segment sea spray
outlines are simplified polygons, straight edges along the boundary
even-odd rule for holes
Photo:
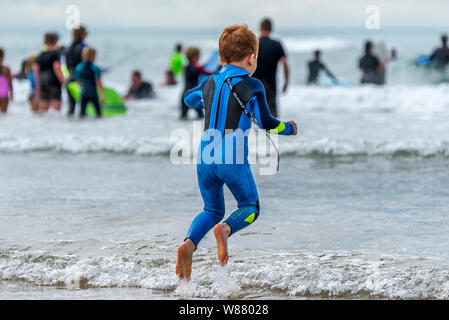
[[[173,295],[174,297],[183,298],[190,298],[195,297],[197,290],[197,285],[195,281],[179,280],[178,285],[174,291],[173,290]]]
[[[211,292],[213,296],[217,296],[217,298],[235,298],[237,294],[241,287],[237,284],[237,281],[232,278],[229,274],[229,269],[227,265],[223,267],[219,266],[216,272],[212,273],[212,283]]]

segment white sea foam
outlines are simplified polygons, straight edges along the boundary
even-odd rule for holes
[[[336,50],[346,48],[352,44],[346,40],[330,37],[325,37],[323,38],[287,38],[283,39],[284,44],[285,42],[286,47],[289,52],[296,52],[300,53],[305,52],[311,52],[316,49],[325,50]]]
[[[279,137],[279,148],[282,155],[301,156],[445,156],[449,156],[449,85],[442,85],[436,86],[387,86],[382,88],[370,86],[336,87],[331,88],[299,86],[290,88],[288,94],[280,97],[281,119],[295,119],[299,126],[299,137]],[[180,88],[160,89],[159,99],[128,102],[128,114],[124,117],[119,117],[97,121],[92,120],[84,121],[70,120],[54,112],[41,116],[32,116],[25,105],[12,105],[10,114],[6,117],[0,118],[0,153],[46,152],[83,153],[107,153],[151,156],[168,155],[176,142],[170,139],[171,132],[180,128],[189,132],[194,132],[191,121],[181,121],[177,120]],[[189,142],[191,146],[191,153],[195,152],[194,147],[193,135]],[[255,153],[255,149],[250,147],[250,152]]]
[[[449,299],[449,274],[447,262],[428,258],[388,255],[381,255],[370,253],[333,253],[329,252],[317,253],[274,253],[252,252],[250,256],[231,261],[226,268],[219,268],[216,261],[209,259],[212,252],[198,253],[194,264],[191,282],[178,282],[174,273],[175,248],[158,249],[154,248],[143,254],[138,252],[141,243],[126,243],[126,252],[121,250],[119,246],[91,256],[84,257],[72,255],[33,251],[27,248],[2,249],[0,253],[0,280],[25,281],[37,285],[46,285],[64,287],[71,289],[84,289],[92,287],[127,287],[146,288],[171,292],[174,297],[225,298],[243,298],[249,296],[265,295],[284,297],[292,296],[303,297],[365,297],[372,296],[399,299]],[[169,254],[169,258],[155,258]]]

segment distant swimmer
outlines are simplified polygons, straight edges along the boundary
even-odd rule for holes
[[[266,18],[262,20],[260,27],[259,49],[258,60],[258,66],[256,72],[254,73],[254,77],[260,80],[264,86],[267,96],[267,100],[272,116],[278,116],[279,111],[277,101],[277,89],[276,78],[278,63],[281,62],[283,66],[284,74],[284,84],[282,90],[283,94],[287,91],[289,80],[289,68],[285,51],[281,43],[280,42],[270,38],[272,30],[272,23],[270,19]]]
[[[164,86],[172,86],[177,84],[177,82],[172,71],[171,70],[167,70],[165,73],[165,82],[161,85]]]
[[[103,86],[101,80],[101,72],[99,67],[94,63],[96,58],[96,51],[92,48],[87,48],[83,53],[83,62],[77,65],[74,72],[74,80],[79,82],[81,87],[81,105],[80,118],[84,118],[86,115],[86,109],[89,102],[93,104],[95,108],[97,118],[102,118],[101,106],[105,101],[105,95]],[[101,97],[98,96],[97,87],[100,92]]]
[[[208,71],[203,67],[198,64],[200,56],[200,50],[196,47],[190,47],[186,49],[186,55],[189,62],[184,71],[185,75],[185,85],[183,95],[189,90],[199,85],[200,74],[210,75],[213,73]],[[183,97],[181,100],[181,119],[187,119],[188,107],[185,103]],[[195,109],[198,114],[198,118],[203,118],[204,115],[201,109]]]
[[[75,69],[82,61],[82,55],[83,51],[88,47],[84,40],[87,36],[87,30],[85,26],[80,26],[77,28],[73,29],[73,41],[71,45],[65,50],[65,58],[69,75],[68,80],[66,81],[70,82],[74,81],[74,75]],[[76,105],[76,101],[67,89],[69,105],[68,115],[70,116],[74,114]]]
[[[9,102],[13,100],[13,95],[12,76],[9,67],[3,65],[5,54],[4,50],[0,48],[0,113],[6,113],[8,108]]]
[[[373,44],[370,40],[365,43],[365,53],[363,57],[359,61],[359,68],[362,72],[361,84],[382,84],[382,80],[384,71],[384,64],[380,62],[379,58],[372,54]]]
[[[51,105],[56,111],[60,111],[61,107],[62,92],[62,86],[65,82],[65,81],[61,67],[60,56],[59,52],[56,50],[58,42],[58,35],[54,33],[46,33],[44,39],[44,50],[36,59],[32,66],[36,89],[36,98],[38,102],[38,112],[47,112]]]
[[[434,51],[430,56],[429,58],[430,62],[434,62],[435,64],[435,68],[439,71],[444,71],[446,67],[449,62],[449,55],[448,40],[448,36],[444,33],[441,37],[442,46]]]
[[[194,218],[184,240],[179,246],[175,272],[180,279],[191,280],[193,254],[206,234],[212,229],[216,239],[218,263],[224,267],[228,262],[228,238],[254,223],[260,215],[259,198],[248,158],[248,140],[245,134],[251,127],[253,117],[260,128],[274,134],[287,135],[297,135],[297,127],[294,121],[283,122],[271,115],[266,100],[265,90],[261,82],[251,76],[257,68],[258,38],[246,25],[234,25],[226,28],[221,35],[219,41],[220,59],[224,65],[224,69],[187,92],[183,98],[189,107],[200,109],[204,107],[206,116],[204,130],[199,147],[198,154],[202,159],[197,165],[197,177],[205,209]],[[223,222],[225,211],[224,184],[228,187],[237,201],[238,208]],[[245,240],[250,244],[252,240]]]
[[[314,50],[314,60],[313,60],[309,62],[308,63],[309,74],[307,82],[309,84],[317,84],[318,80],[319,72],[322,70],[331,78],[336,82],[338,81],[331,71],[322,63],[320,59],[321,57],[321,52],[320,50],[316,50],[315,52]]]
[[[142,99],[155,98],[155,93],[152,84],[142,79],[142,75],[140,71],[136,70],[131,73],[131,85],[129,90],[127,94],[123,97],[125,100],[138,99]]]
[[[182,74],[184,66],[185,66],[185,60],[182,54],[182,46],[181,44],[177,44],[175,48],[175,50],[172,54],[170,58],[169,66],[169,70],[173,73],[174,77],[176,77]]]

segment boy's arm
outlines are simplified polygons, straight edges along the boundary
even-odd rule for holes
[[[32,67],[34,77],[35,87],[35,95],[37,100],[39,100],[40,96],[40,83],[39,78],[40,68],[38,64],[33,62]]]
[[[61,84],[62,85],[64,85],[65,81],[65,79],[61,68],[61,64],[60,61],[54,61],[53,64],[53,68],[54,72]]]
[[[204,66],[194,65],[195,68],[198,73],[207,75],[211,75],[214,74],[210,72],[205,69]]]
[[[98,90],[99,88],[100,94],[100,103],[103,104],[105,103],[105,93],[104,88],[102,84],[101,78],[97,78],[99,79],[96,79],[96,83]]]
[[[184,95],[183,100],[186,105],[191,108],[198,109],[202,108],[204,107],[203,96],[203,89],[207,82],[209,81],[210,77],[209,77],[203,81],[200,85],[187,91]]]
[[[323,64],[321,62],[321,68],[325,71],[328,76],[334,79],[336,79],[336,78],[332,72]]]
[[[94,74],[96,82],[97,88],[99,89],[100,93],[100,103],[103,104],[105,103],[105,93],[104,88],[102,84],[101,77],[101,71],[99,67],[95,65],[93,65],[94,69]]]
[[[290,121],[284,122],[272,116],[267,103],[265,92],[263,85],[259,81],[256,86],[255,90],[256,96],[251,99],[249,103],[252,103],[254,114],[258,123],[261,128],[266,130],[270,133],[273,133],[283,135],[297,135],[297,129],[295,121]]]

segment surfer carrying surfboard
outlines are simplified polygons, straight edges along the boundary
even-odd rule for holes
[[[233,25],[225,28],[219,39],[219,49],[220,61],[224,66],[223,70],[208,78],[200,85],[186,92],[184,99],[187,106],[197,109],[205,109],[205,126],[198,152],[197,177],[205,208],[192,222],[184,241],[179,245],[176,267],[176,273],[180,279],[190,280],[192,268],[192,256],[201,240],[212,228],[217,242],[217,254],[220,265],[225,266],[228,261],[228,237],[250,225],[258,218],[260,210],[258,193],[248,160],[248,136],[243,133],[249,132],[252,122],[256,122],[259,127],[269,132],[284,135],[297,135],[297,127],[294,121],[283,122],[272,116],[266,99],[265,90],[261,81],[251,77],[257,68],[257,59],[259,43],[257,36],[244,25]],[[220,223],[225,214],[224,183],[228,187],[237,201],[239,207],[224,222]]]
[[[319,73],[322,69],[330,78],[332,78],[335,83],[339,82],[338,81],[331,71],[321,62],[321,51],[319,50],[315,50],[314,53],[314,60],[308,62],[309,75],[308,76],[307,84],[317,84],[318,80]]]

